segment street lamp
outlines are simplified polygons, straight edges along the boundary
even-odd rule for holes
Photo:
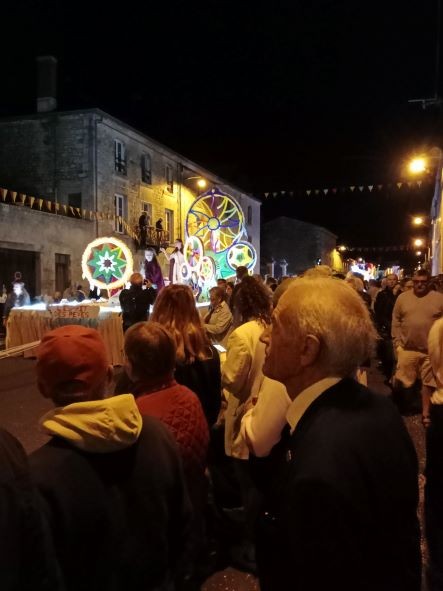
[[[423,246],[424,242],[422,239],[418,238],[414,240],[414,245],[418,247]]]
[[[427,162],[425,158],[420,156],[421,157],[414,157],[409,163],[408,167],[409,171],[413,174],[419,174],[425,172],[427,169]]]
[[[418,226],[423,225],[424,221],[424,218],[420,216],[416,216],[415,218],[414,216],[412,223],[416,226]]]
[[[435,146],[428,151],[426,155],[417,157],[411,160],[408,167],[409,171],[413,174],[419,174],[425,172],[430,172],[426,162],[435,162],[435,170],[434,193],[432,202],[430,215],[432,227],[429,244],[427,251],[427,262],[430,266],[430,270],[433,276],[442,273],[443,263],[443,233],[441,220],[442,198],[443,152],[441,148]],[[420,227],[424,223],[416,223],[414,220],[413,224]]]

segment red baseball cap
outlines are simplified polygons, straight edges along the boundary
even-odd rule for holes
[[[39,389],[47,395],[66,382],[78,381],[88,392],[102,381],[106,375],[109,365],[104,341],[97,330],[78,325],[67,325],[51,331],[44,335],[37,350],[37,362],[36,367]]]

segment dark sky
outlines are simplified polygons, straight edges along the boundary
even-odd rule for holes
[[[307,200],[302,189],[395,182],[403,177],[402,165],[409,153],[440,143],[441,113],[408,103],[409,99],[433,96],[438,0],[392,0],[365,2],[346,0],[269,1],[227,0],[105,3],[37,0],[12,2],[2,20],[0,67],[1,79],[0,114],[35,111],[35,56],[52,52],[59,60],[59,108],[100,107],[257,195],[266,191],[294,190],[297,196],[266,203],[263,209],[266,218],[283,213],[327,226],[344,240],[369,244],[396,244],[406,239],[407,215],[418,209],[428,209],[432,185],[414,192],[387,190],[376,194],[340,195]]]

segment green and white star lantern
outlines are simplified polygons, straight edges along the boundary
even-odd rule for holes
[[[130,250],[125,243],[116,238],[104,237],[96,239],[87,245],[82,258],[82,267],[83,277],[87,279],[91,285],[101,289],[116,289],[124,286],[133,272],[133,258]]]

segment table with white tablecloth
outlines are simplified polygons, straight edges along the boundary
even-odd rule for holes
[[[33,306],[28,306],[12,309],[9,315],[7,323],[6,349],[15,347],[40,340],[44,334],[54,328],[67,324],[79,324],[97,329],[105,343],[110,364],[115,365],[122,365],[124,357],[123,350],[123,334],[121,314],[121,310],[119,306],[114,307],[96,304],[70,304],[62,307],[50,306],[48,310],[46,306],[40,304]],[[29,357],[35,356],[35,348],[25,351],[24,356]]]

